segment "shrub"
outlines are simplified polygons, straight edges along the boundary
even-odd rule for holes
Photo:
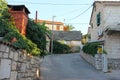
[[[93,56],[96,54],[97,54],[98,46],[100,43],[87,43],[83,46],[83,50],[82,48],[83,52],[86,52],[84,53],[89,54]]]
[[[22,49],[27,51],[28,53],[36,56],[40,55],[41,51],[38,47],[37,49],[37,45],[33,43],[33,42],[29,40],[24,36],[17,32],[13,31],[14,32],[10,32],[8,33],[4,36],[2,41],[7,42],[9,42],[18,49]],[[10,41],[14,38],[16,38],[16,41],[14,42],[12,42]]]
[[[58,54],[62,53],[61,54],[65,53],[69,53],[70,51],[70,47],[68,45],[60,43],[61,42],[53,41],[53,53]]]
[[[41,24],[39,23],[35,23],[34,20],[30,19],[29,19],[27,27],[26,34],[27,38],[29,39],[36,44],[39,49],[41,49],[41,56],[45,56],[47,54],[46,45],[47,41],[46,40],[46,35],[51,33],[50,32],[48,29],[49,28],[45,26],[45,23]],[[33,36],[34,36],[34,37],[33,38]]]

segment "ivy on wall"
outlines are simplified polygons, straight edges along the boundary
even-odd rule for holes
[[[47,26],[45,26],[45,23],[41,24],[39,23],[35,23],[34,20],[30,19],[29,19],[27,27],[26,34],[27,38],[29,39],[37,45],[37,47],[41,49],[41,56],[43,56],[47,54],[46,47],[47,42],[46,39],[46,35],[51,34],[51,32],[49,31]]]
[[[18,30],[15,26],[13,19],[14,18],[10,15],[9,10],[7,6],[7,3],[3,0],[0,2],[1,3],[0,8],[0,37],[3,37],[2,41],[5,42],[9,42],[10,43],[17,48],[20,49],[26,50],[29,54],[36,55],[40,55],[41,54],[41,50],[37,47],[37,45],[30,40],[28,39],[24,36],[20,34]],[[16,41],[14,42],[12,42],[13,37],[14,38],[16,38]]]

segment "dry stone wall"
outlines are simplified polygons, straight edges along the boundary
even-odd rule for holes
[[[40,58],[38,57],[34,57],[25,53],[25,52],[21,50],[17,50],[12,47],[2,43],[0,43],[0,80],[39,80],[38,77],[39,79],[39,74]]]
[[[94,57],[92,56],[83,52],[82,50],[80,54],[82,58],[95,67],[96,69],[101,70],[102,70],[103,66],[103,65],[102,58],[103,60],[102,56],[99,56],[99,54],[97,58],[96,56]],[[120,70],[120,59],[118,58],[107,58],[107,63],[108,71],[109,69],[116,70]]]

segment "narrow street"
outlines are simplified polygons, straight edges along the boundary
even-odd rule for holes
[[[111,79],[107,74],[100,71],[98,71],[95,69],[89,64],[83,60],[80,56],[80,54],[76,53],[74,54],[63,54],[49,55],[44,58],[42,63],[41,64],[41,80],[117,80],[115,79]]]

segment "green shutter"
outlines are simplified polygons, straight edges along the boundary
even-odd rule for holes
[[[97,26],[99,26],[101,21],[100,18],[100,11],[97,15]]]

